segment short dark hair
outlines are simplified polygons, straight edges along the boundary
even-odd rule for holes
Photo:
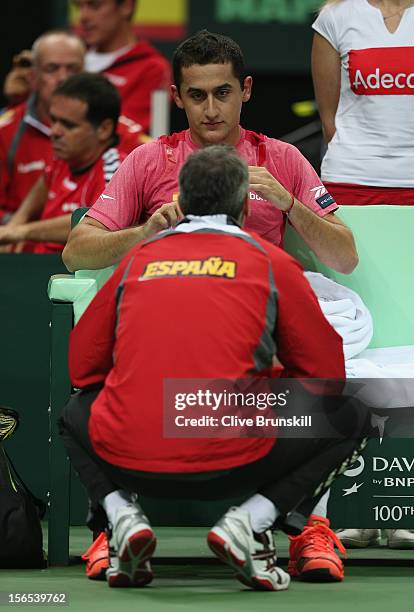
[[[174,53],[172,61],[174,83],[179,91],[182,79],[182,68],[186,68],[196,64],[202,65],[213,64],[222,64],[231,63],[234,76],[239,80],[241,88],[243,89],[246,71],[243,54],[239,45],[229,37],[219,34],[212,33],[204,29],[185,40],[178,46]]]
[[[59,95],[80,100],[86,103],[88,108],[86,115],[86,119],[97,128],[105,119],[111,119],[114,125],[113,134],[115,137],[121,106],[121,102],[119,94],[115,87],[107,78],[102,75],[83,72],[69,77],[57,86],[53,93],[54,96]]]
[[[237,154],[235,148],[229,145],[211,145],[195,152],[190,155],[182,167],[179,176],[180,206],[184,214],[192,214],[201,216],[215,214],[226,214],[237,220],[240,216],[248,193],[249,183],[248,169],[247,165]]]

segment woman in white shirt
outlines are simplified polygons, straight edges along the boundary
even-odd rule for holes
[[[324,135],[328,148],[322,163],[321,178],[337,203],[351,205],[383,204],[414,205],[414,0],[327,0],[313,25],[315,31],[312,53],[312,72],[316,97],[322,122]],[[349,547],[361,547],[380,544],[380,529],[342,529],[337,533],[342,542]],[[414,530],[395,529],[387,531],[389,546],[393,548],[414,548]]]
[[[316,97],[328,148],[322,163],[321,177],[336,201],[342,204],[414,204],[414,2],[405,0],[330,0],[323,7],[313,26],[315,32],[312,53],[312,71]]]

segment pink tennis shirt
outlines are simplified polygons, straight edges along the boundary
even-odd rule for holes
[[[199,148],[191,139],[190,130],[166,136],[136,148],[122,164],[97,201],[87,214],[112,230],[118,230],[145,223],[150,216],[163,204],[176,200],[179,192],[178,177],[180,169],[190,154]],[[264,166],[298,200],[318,215],[323,216],[337,209],[337,205],[310,164],[294,146],[241,128],[241,136],[236,148],[241,158],[251,166]],[[282,212],[273,204],[250,191],[250,212],[244,226],[246,230],[252,230],[275,245],[280,245],[283,237],[284,219]]]

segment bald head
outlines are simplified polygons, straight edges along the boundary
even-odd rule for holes
[[[33,62],[37,68],[41,62],[48,59],[49,54],[54,53],[57,49],[61,48],[65,54],[76,56],[77,61],[80,62],[83,68],[84,55],[86,50],[83,42],[76,34],[62,30],[52,30],[43,34],[36,39],[32,46],[33,58]]]
[[[72,33],[61,31],[50,31],[39,37],[33,45],[33,71],[32,86],[37,100],[38,112],[45,121],[53,90],[63,81],[70,76],[83,71],[84,65],[85,46],[81,39]]]

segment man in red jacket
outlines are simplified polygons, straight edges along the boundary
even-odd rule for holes
[[[78,208],[90,206],[100,194],[125,157],[124,153],[117,148],[118,140],[117,128],[120,109],[119,94],[113,85],[102,75],[82,73],[68,78],[58,86],[51,97],[50,108],[51,128],[51,144],[55,157],[42,173],[10,221],[0,228],[0,245],[25,244],[24,250],[41,254],[61,252],[70,230],[72,212]]]
[[[39,37],[33,45],[33,66],[31,76],[32,91],[28,101],[5,112],[0,118],[0,224],[7,223],[52,159],[53,154],[50,142],[50,124],[48,111],[52,93],[56,86],[69,76],[83,71],[85,49],[81,40],[73,34],[62,31],[50,31]]]
[[[120,94],[122,103],[121,109],[123,114],[140,124],[145,132],[149,131],[151,119],[151,95],[154,90],[168,88],[171,80],[169,63],[154,47],[144,40],[137,40],[133,30],[132,19],[136,4],[135,0],[100,0],[92,2],[88,0],[72,0],[79,11],[80,34],[89,48],[85,60],[86,70],[93,72],[102,72],[116,86]]]
[[[0,225],[8,223],[14,214],[53,158],[53,151],[50,139],[51,129],[50,125],[49,108],[51,97],[55,88],[68,77],[83,71],[85,48],[80,38],[70,32],[54,30],[44,33],[34,42],[33,51],[20,54],[19,58],[33,63],[30,73],[31,92],[27,101],[5,111],[0,117]],[[118,132],[121,139],[120,148],[127,153],[148,140],[141,127],[129,118],[121,115],[118,125]],[[14,79],[15,84],[20,79]]]
[[[179,203],[186,217],[177,224],[134,247],[90,305],[71,334],[69,361],[72,384],[85,390],[74,396],[63,412],[60,429],[69,455],[95,507],[104,507],[111,531],[111,563],[105,574],[110,587],[142,586],[153,580],[150,562],[156,543],[154,532],[138,502],[142,493],[162,497],[191,497],[213,499],[243,494],[247,500],[237,508],[231,508],[209,532],[208,543],[213,552],[233,569],[239,581],[253,589],[277,591],[288,588],[289,576],[277,566],[271,529],[276,523],[283,531],[297,536],[305,526],[313,506],[336,477],[355,460],[360,449],[359,430],[354,431],[355,439],[286,439],[242,433],[216,438],[214,427],[180,436],[169,429],[177,413],[169,408],[165,385],[172,380],[178,391],[183,379],[225,379],[227,388],[236,380],[263,376],[344,379],[344,362],[341,339],[326,321],[298,263],[278,247],[239,227],[245,215],[249,184],[248,167],[231,146],[211,146],[190,155],[181,170]],[[347,420],[353,408],[347,408]]]

